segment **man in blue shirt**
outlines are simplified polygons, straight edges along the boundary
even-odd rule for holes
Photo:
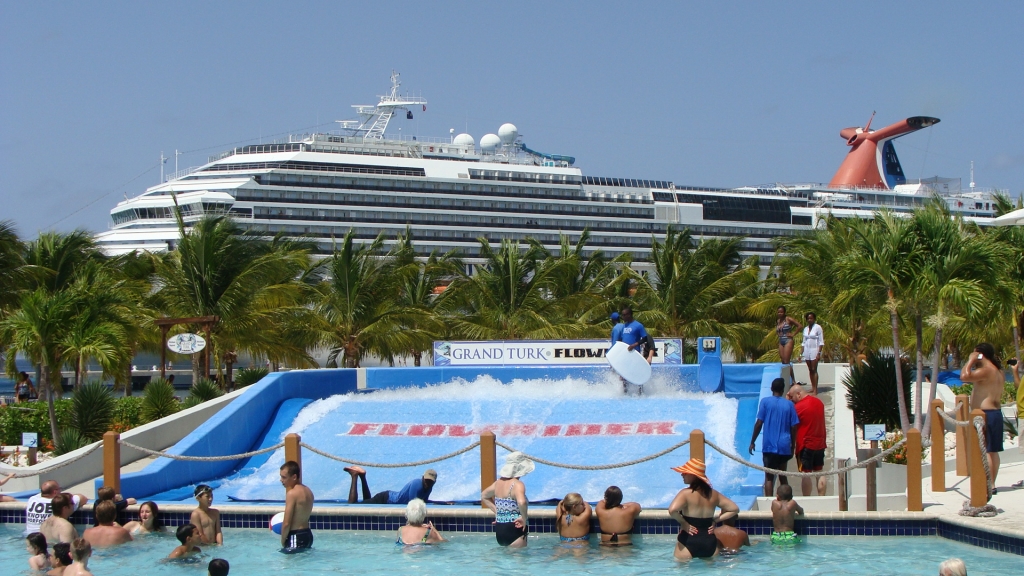
[[[427,501],[437,478],[436,470],[428,469],[422,477],[409,481],[400,491],[390,491],[386,490],[373,495],[372,496],[367,482],[365,469],[358,466],[350,466],[343,469],[351,475],[351,484],[347,503],[358,503],[357,479],[361,481],[363,496],[362,504],[407,504],[412,500],[416,498]]]
[[[799,420],[793,403],[783,396],[785,381],[781,378],[776,378],[771,385],[772,396],[763,398],[759,404],[756,420],[748,452],[753,455],[756,440],[763,428],[765,433],[762,444],[763,467],[779,470],[785,470],[793,454]],[[765,472],[764,494],[767,498],[774,496],[774,474]],[[779,475],[779,484],[789,484],[786,475]]]
[[[646,331],[645,327],[639,322],[634,319],[631,307],[624,307],[618,317],[622,319],[622,324],[616,324],[613,328],[611,335],[611,344],[613,347],[616,342],[621,341],[629,345],[629,349],[633,350],[643,345],[642,353],[649,363],[651,363],[654,355],[655,349],[653,339]]]

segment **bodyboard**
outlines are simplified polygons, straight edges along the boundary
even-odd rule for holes
[[[651,366],[638,350],[629,350],[628,345],[623,342],[619,341],[606,353],[606,358],[613,369],[623,378],[632,384],[641,386],[651,379],[652,372]]]

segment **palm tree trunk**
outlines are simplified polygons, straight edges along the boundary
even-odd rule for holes
[[[202,368],[204,363],[203,352],[192,354],[191,358],[192,362],[192,378],[193,384],[197,383],[202,377]]]
[[[418,350],[414,350],[412,353],[415,367],[420,367],[421,365],[422,352]]]
[[[1020,337],[1020,322],[1015,309],[1012,315],[1013,319],[1012,325],[1013,331],[1013,337],[1016,357],[1018,361],[1024,360],[1021,356]],[[1024,317],[1023,313],[1021,317]]]
[[[59,434],[55,409],[53,387],[51,380],[51,369],[47,364],[43,364],[42,369],[42,377],[43,387],[46,393],[48,408],[48,415],[50,423],[52,438],[55,446],[59,439]]]
[[[894,361],[896,374],[897,386],[898,407],[900,414],[900,420],[903,431],[908,431],[910,427],[906,406],[906,402],[901,363],[901,351],[899,340],[898,318],[895,306],[895,299],[891,289],[889,295],[891,329],[892,331],[894,355]]]
[[[80,355],[75,365],[74,386],[75,389],[78,389],[80,385],[80,380],[83,368],[82,365],[82,359],[81,355]]]
[[[921,431],[922,421],[922,401],[924,361],[923,350],[923,325],[922,316],[919,310],[915,313],[916,347],[916,368],[917,374],[915,386],[914,419],[914,426]]]
[[[934,415],[930,405],[935,399],[937,395],[939,365],[941,352],[942,336],[942,328],[940,324],[936,329],[933,352],[932,367],[932,387],[929,396],[928,408],[925,415],[922,431],[924,437],[930,436],[931,429],[930,426],[930,420]]]

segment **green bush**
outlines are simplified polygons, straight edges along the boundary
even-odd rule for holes
[[[90,443],[90,440],[74,427],[60,429],[60,437],[56,443],[53,452],[54,456],[58,456],[76,450]]]
[[[265,367],[249,367],[238,370],[234,376],[234,385],[235,389],[242,388],[254,384],[269,374],[269,369]]]
[[[142,401],[142,417],[145,422],[151,422],[175,413],[180,410],[180,404],[175,395],[173,385],[163,379],[157,379],[149,382],[145,388]]]
[[[4,445],[21,445],[22,432],[36,432],[39,436],[39,444],[41,449],[46,450],[53,440],[51,434],[46,402],[39,401],[0,407],[0,441]],[[72,405],[72,400],[55,400],[55,410],[59,429],[71,427]]]
[[[115,401],[109,389],[100,382],[90,382],[75,389],[72,397],[73,411],[73,426],[86,440],[93,441],[101,439],[104,433],[111,429],[115,405]]]
[[[848,392],[848,407],[853,411],[856,424],[885,424],[889,430],[901,429],[901,420],[899,412],[894,357],[872,353],[866,360],[867,364],[859,363],[852,365],[850,374],[843,380]],[[909,405],[911,395],[911,372],[909,363],[904,361],[901,365],[903,378],[905,399]]]
[[[218,397],[224,394],[223,390],[213,381],[209,379],[200,379],[198,382],[194,383],[190,389],[190,396],[182,403],[182,408],[189,408],[204,402]]]
[[[133,396],[117,398],[113,414],[112,430],[119,432],[123,432],[141,425],[145,423],[142,414],[142,406],[143,398]]]

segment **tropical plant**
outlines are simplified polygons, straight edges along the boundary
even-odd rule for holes
[[[112,430],[122,432],[139,426],[144,424],[142,413],[142,398],[138,397],[123,397],[116,399],[112,419]]]
[[[9,446],[22,444],[22,433],[27,432],[37,433],[41,447],[53,441],[52,431],[49,424],[48,408],[47,404],[39,402],[32,402],[0,407],[0,444]],[[65,429],[72,426],[72,401],[68,399],[55,401],[55,412],[58,425],[58,429]]]
[[[413,245],[411,230],[407,228],[404,234],[400,235],[393,252],[395,256],[395,274],[398,281],[397,303],[400,307],[421,311],[422,315],[410,315],[407,319],[410,329],[423,331],[432,339],[440,337],[444,327],[438,316],[439,292],[443,292],[464,265],[454,252],[443,254],[433,252],[424,260],[416,260],[416,251]],[[421,366],[423,353],[432,349],[431,344],[427,338],[419,338],[414,341],[416,347],[410,350],[414,366]]]
[[[15,305],[20,294],[27,282],[30,272],[24,260],[24,246],[18,237],[12,221],[0,221],[0,313]]]
[[[59,435],[54,443],[53,456],[59,456],[68,453],[83,447],[90,443],[89,439],[75,428],[72,427],[61,430]]]
[[[144,389],[142,400],[142,417],[145,422],[151,422],[178,412],[181,406],[177,398],[172,384],[163,379],[156,379],[149,382]]]
[[[190,395],[182,404],[182,408],[188,408],[218,397],[225,393],[217,383],[209,379],[200,379],[191,386],[190,391]]]
[[[72,422],[74,428],[85,438],[90,441],[100,440],[104,433],[110,430],[113,421],[115,406],[115,401],[109,389],[103,383],[94,381],[81,386],[75,390],[72,397],[73,415]]]
[[[856,424],[885,424],[890,430],[901,426],[901,415],[899,411],[898,394],[898,386],[902,386],[904,395],[909,396],[911,372],[910,367],[904,363],[897,364],[892,356],[883,355],[871,352],[863,362],[854,363],[849,374],[844,378],[843,383],[847,390],[847,405],[854,414]],[[896,379],[897,370],[902,371],[902,378]]]
[[[259,381],[269,374],[269,369],[264,367],[248,367],[240,369],[235,377],[234,384],[236,389],[251,385]]]

